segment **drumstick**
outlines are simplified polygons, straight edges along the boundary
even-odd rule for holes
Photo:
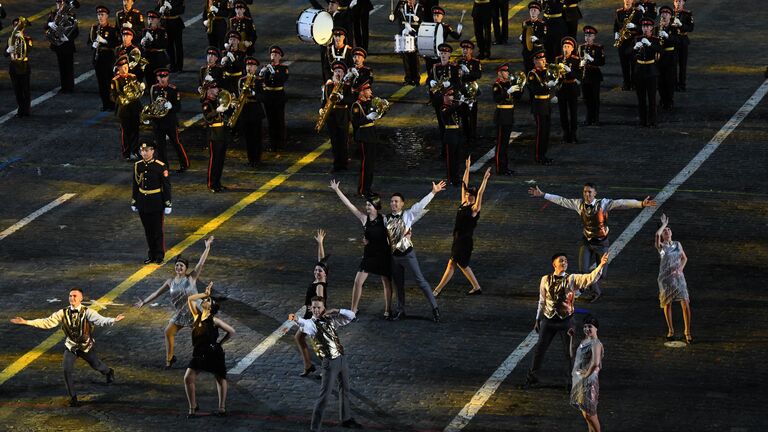
[[[464,15],[465,17],[466,10],[462,10],[462,11],[459,23],[463,23]]]

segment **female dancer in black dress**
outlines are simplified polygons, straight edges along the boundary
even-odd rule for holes
[[[382,216],[379,212],[381,208],[381,201],[379,196],[375,194],[366,197],[365,212],[358,210],[340,190],[338,181],[331,179],[330,186],[337,194],[341,200],[356,217],[364,227],[364,252],[360,267],[355,277],[352,296],[351,309],[354,313],[358,314],[358,306],[362,293],[362,287],[369,273],[380,275],[384,289],[385,311],[383,316],[388,319],[391,315],[391,302],[392,292],[390,279],[391,271],[391,253],[387,229]]]
[[[188,297],[188,306],[194,318],[192,326],[193,357],[189,364],[184,377],[185,390],[188,398],[189,408],[188,418],[196,418],[198,407],[195,390],[197,374],[201,371],[210,372],[214,374],[217,384],[219,407],[213,414],[217,416],[225,416],[227,388],[226,369],[224,352],[221,345],[235,334],[234,328],[215,316],[219,309],[219,304],[211,296],[213,282],[210,282],[204,293],[195,294]],[[222,339],[218,341],[218,329],[222,329],[226,333]],[[199,310],[196,304],[197,299],[203,299]]]
[[[328,269],[325,257],[323,241],[326,233],[323,229],[318,229],[315,238],[318,246],[317,253],[317,261],[314,267],[314,280],[308,287],[305,296],[305,303],[306,309],[303,319],[309,319],[312,317],[311,304],[312,297],[321,297],[327,302],[328,295],[327,288],[327,277]],[[295,335],[295,340],[303,360],[304,365],[304,369],[300,376],[305,377],[317,370],[311,361],[309,351],[306,342],[306,335],[301,330],[300,325]]]
[[[441,280],[432,293],[437,297],[443,288],[451,279],[454,273],[454,267],[458,267],[472,285],[472,289],[466,295],[482,294],[482,290],[469,264],[470,259],[473,248],[473,233],[478,221],[481,208],[482,197],[487,185],[490,174],[490,167],[486,170],[479,189],[468,187],[471,162],[470,158],[466,158],[466,166],[462,181],[461,204],[457,212],[453,235],[453,242],[451,250],[451,256]]]

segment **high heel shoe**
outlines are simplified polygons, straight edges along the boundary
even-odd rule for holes
[[[666,337],[666,341],[674,341],[675,337],[673,333],[672,335],[667,335]]]
[[[311,365],[309,368],[305,369],[303,373],[300,374],[300,377],[306,377],[311,374],[311,373],[316,371],[316,369],[314,365]]]
[[[170,360],[166,362],[165,369],[171,369],[173,364],[178,360],[174,354]]]
[[[686,344],[690,345],[694,343],[694,340],[692,336],[690,335],[685,335],[685,338]]]

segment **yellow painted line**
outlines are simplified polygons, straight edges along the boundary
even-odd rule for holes
[[[39,19],[44,16],[48,15],[48,14],[54,9],[50,7],[27,18],[30,23],[35,21]],[[0,36],[11,32],[13,28],[9,21],[7,28],[0,30]],[[10,22],[18,16],[11,18]]]

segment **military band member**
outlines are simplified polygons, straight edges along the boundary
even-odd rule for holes
[[[555,81],[547,80],[546,67],[547,63],[545,50],[539,50],[533,54],[534,62],[534,69],[528,72],[527,85],[532,96],[531,103],[531,111],[533,115],[536,126],[536,135],[534,152],[536,163],[543,165],[551,165],[553,160],[547,157],[547,153],[549,144],[551,121],[551,110],[552,98],[551,91],[556,85]]]
[[[109,9],[103,5],[96,8],[97,16],[97,23],[92,26],[89,33],[88,43],[93,48],[93,64],[97,80],[98,88],[102,103],[101,111],[113,111],[116,105],[110,99],[110,83],[114,75],[113,70],[115,62],[115,49],[120,43],[121,36],[120,31],[109,23]]]
[[[117,114],[120,121],[122,157],[127,161],[137,159],[140,121],[140,115],[142,108],[140,98],[145,88],[145,84],[139,80],[137,76],[129,72],[128,65],[128,58],[120,55],[115,65],[117,72],[110,85],[110,94],[112,101],[118,105]]]
[[[78,23],[75,14],[74,9],[79,8],[80,3],[76,0],[56,0],[56,9],[50,12],[47,21],[47,28],[46,33],[50,42],[50,48],[55,52],[57,59],[62,93],[70,93],[74,91],[74,62],[75,40],[79,34]],[[56,33],[61,33],[60,38],[52,35]],[[70,8],[68,11],[64,8]]]
[[[225,51],[222,51],[221,58],[221,63],[223,70],[224,81],[220,83],[221,88],[225,89],[234,94],[237,92],[237,85],[239,80],[243,75],[245,67],[244,59],[246,54],[240,48],[240,33],[236,31],[230,31],[228,34],[228,40]]]
[[[135,31],[130,28],[122,28],[122,44],[115,49],[116,57],[126,56],[129,60],[136,62],[130,68],[130,72],[136,76],[139,81],[144,80],[146,61],[147,61],[141,48],[133,43]]]
[[[632,81],[633,62],[634,55],[633,54],[634,36],[639,33],[639,25],[641,14],[638,10],[636,13],[633,4],[633,0],[624,0],[624,7],[616,10],[614,24],[613,28],[615,41],[618,41],[621,33],[624,29],[626,20],[634,13],[632,20],[626,24],[626,29],[630,31],[632,36],[625,39],[617,49],[621,67],[623,80],[622,87],[622,91],[630,91],[632,88],[633,79]]]
[[[547,29],[547,36],[544,43],[548,61],[553,61],[560,52],[561,46],[560,42],[568,33],[568,27],[564,15],[564,3],[560,0],[543,0],[542,5],[542,10]]]
[[[660,98],[660,107],[665,110],[671,110],[673,106],[675,87],[676,87],[678,58],[676,49],[679,43],[678,37],[678,28],[671,25],[673,11],[671,7],[667,6],[662,6],[659,10],[660,17],[658,26],[659,32],[658,32],[660,43],[662,49],[658,63],[659,75],[658,89]]]
[[[642,0],[644,1],[635,1],[636,7],[641,13],[640,19],[646,18],[655,21],[658,15],[656,3],[652,1],[648,1]]]
[[[183,72],[184,51],[183,48],[183,32],[185,25],[181,16],[185,11],[184,0],[157,0],[157,5],[155,9],[161,16],[161,25],[167,31],[168,43],[167,52],[169,57],[170,69],[171,73]]]
[[[431,101],[438,123],[441,144],[444,140],[444,134],[445,130],[442,118],[441,111],[443,103],[443,92],[449,88],[457,88],[461,83],[458,66],[454,63],[450,61],[451,54],[453,50],[449,44],[443,43],[438,46],[438,50],[440,61],[441,62],[433,66],[432,76],[434,77],[429,83],[430,89]],[[445,147],[441,145],[441,157],[444,156],[444,151]]]
[[[210,46],[206,52],[206,65],[200,68],[199,77],[200,94],[204,97],[205,93],[202,88],[205,84],[205,83],[210,81],[223,82],[223,69],[220,63],[220,52],[216,47]]]
[[[334,26],[336,28],[341,28],[346,31],[353,28],[354,24],[350,0],[328,0],[328,7],[327,11],[332,15]],[[354,33],[347,31],[345,41],[351,46],[355,46]]]
[[[515,103],[522,97],[522,88],[517,82],[513,83],[510,79],[509,65],[505,63],[497,68],[497,78],[492,88],[493,96],[496,107],[494,118],[496,130],[495,166],[497,175],[513,175],[514,171],[509,168],[508,155],[508,146],[514,124],[514,111]]]
[[[125,27],[133,29],[136,34],[140,33],[144,28],[144,16],[138,9],[134,8],[134,0],[123,0],[123,8],[116,13],[116,26],[119,30]]]
[[[32,47],[32,39],[24,33],[25,28],[29,25],[29,21],[24,17],[20,17],[12,20],[12,32],[17,32],[8,41],[14,41],[14,45],[6,45],[5,56],[10,57],[9,68],[9,74],[16,99],[18,107],[16,117],[25,117],[31,115],[31,94],[30,85],[31,69],[29,63],[29,53]]]
[[[472,14],[475,37],[479,53],[478,58],[482,60],[491,56],[491,25],[493,12],[492,11],[492,0],[474,0],[473,5]]]
[[[528,9],[530,17],[522,23],[522,30],[519,39],[522,44],[522,55],[525,71],[529,71],[534,68],[533,61],[533,52],[544,46],[547,34],[547,30],[546,23],[540,18],[541,6],[538,1],[531,1],[528,5]]]
[[[224,113],[230,110],[230,107],[225,106],[218,104],[218,98],[220,90],[217,81],[209,81],[204,85],[205,93],[205,97],[202,102],[203,115],[207,126],[207,136],[209,152],[209,160],[207,180],[207,186],[210,191],[216,193],[222,192],[227,188],[222,185],[221,180],[229,137],[229,132],[226,126],[226,118]]]
[[[578,4],[580,0],[564,0],[563,3],[564,16],[568,29],[567,34],[575,39],[577,34],[579,21],[583,16],[580,9]]]
[[[256,42],[257,38],[256,30],[252,18],[245,15],[247,8],[245,1],[241,0],[237,0],[234,4],[235,16],[229,19],[229,24],[228,28],[229,32],[235,31],[239,33],[241,42],[240,43],[240,49],[248,55],[252,55],[255,49],[254,44]]]
[[[687,71],[688,49],[690,42],[687,33],[694,31],[694,22],[692,12],[684,8],[685,4],[685,0],[674,0],[674,12],[672,22],[672,26],[679,28],[679,39],[676,48],[678,60],[678,76],[676,90],[686,92],[686,79]]]
[[[285,105],[287,100],[284,88],[285,83],[289,77],[289,70],[288,66],[281,63],[284,52],[279,46],[274,45],[269,48],[270,54],[270,63],[259,71],[259,75],[264,78],[264,94],[263,99],[269,130],[270,146],[273,151],[284,148],[286,143]]]
[[[138,212],[144,229],[148,247],[148,258],[144,260],[145,264],[153,263],[163,264],[165,253],[163,226],[164,215],[170,215],[172,209],[170,180],[166,164],[156,159],[154,155],[154,148],[152,142],[144,142],[139,149],[142,158],[134,164],[134,172],[133,191],[131,205],[133,212]]]
[[[556,63],[563,63],[566,74],[561,80],[561,86],[557,93],[558,104],[561,124],[563,135],[562,140],[566,143],[577,143],[578,100],[580,81],[582,74],[580,63],[582,59],[575,53],[576,43],[574,38],[567,36],[562,39],[562,54],[556,58]]]
[[[333,75],[332,64],[336,62],[343,62],[348,69],[353,65],[352,56],[352,47],[346,44],[346,30],[342,28],[334,28],[332,32],[333,36],[332,43],[323,48],[324,55],[321,57],[322,72],[323,79],[327,81]]]
[[[457,25],[457,30],[455,30],[448,24],[443,22],[445,11],[441,6],[434,6],[432,9],[433,22],[443,25],[438,28],[442,31],[442,39],[447,43],[449,36],[455,40],[460,40],[463,27],[462,23]],[[434,57],[425,56],[424,58],[428,82],[433,79],[432,73],[434,65],[440,62],[439,56],[432,58]]]
[[[169,165],[166,149],[167,138],[170,139],[174,146],[180,166],[176,173],[182,173],[188,169],[190,164],[189,159],[180,138],[178,126],[178,113],[180,110],[180,99],[177,87],[169,82],[170,72],[168,68],[160,68],[155,71],[157,79],[157,84],[153,85],[150,90],[150,100],[153,102],[160,98],[165,99],[164,108],[168,110],[167,114],[162,117],[153,119],[152,121],[157,159]]]
[[[661,51],[659,39],[653,36],[654,21],[647,18],[641,19],[642,34],[635,38],[633,47],[634,55],[634,63],[633,78],[638,100],[639,120],[639,125],[645,127],[656,127],[656,96],[659,71],[656,63]]]
[[[582,59],[580,65],[582,68],[582,94],[587,110],[586,125],[600,125],[599,115],[600,101],[600,83],[604,80],[600,67],[605,64],[605,53],[602,45],[595,43],[595,39],[598,32],[595,27],[587,25],[583,27],[584,37],[584,44],[580,45],[579,50],[579,55]]]
[[[352,38],[355,42],[356,46],[367,50],[369,46],[369,16],[373,8],[371,0],[353,0],[350,4],[352,12],[352,19],[353,23]]]
[[[403,26],[402,35],[417,36],[419,25],[425,21],[427,12],[421,4],[416,0],[400,0],[397,5],[395,11],[397,20]],[[418,54],[415,50],[414,52],[406,52],[402,53],[404,69],[404,78],[403,85],[409,85],[418,86],[420,82],[419,61]]]
[[[166,50],[168,46],[168,39],[166,30],[160,26],[160,17],[158,12],[151,10],[147,12],[148,27],[144,31],[140,44],[144,51],[144,55],[148,61],[146,69],[149,73],[146,74],[147,85],[152,85],[155,81],[153,74],[157,69],[167,67],[169,63],[169,59]]]
[[[461,162],[464,158],[463,145],[463,139],[460,121],[459,112],[463,104],[458,100],[454,100],[455,88],[448,88],[442,94],[442,104],[439,114],[441,118],[441,122],[444,126],[443,143],[447,173],[447,180],[455,187],[461,186]]]
[[[353,102],[350,81],[355,75],[347,75],[347,65],[343,62],[337,61],[332,64],[333,76],[324,84],[321,107],[325,107],[330,96],[335,100],[327,118],[325,126],[329,134],[334,158],[332,172],[343,171],[347,169],[348,153],[348,132],[350,121],[350,108]]]
[[[350,68],[348,73],[355,75],[351,83],[353,100],[357,100],[357,93],[353,90],[365,82],[369,82],[372,86],[374,81],[373,69],[365,65],[365,61],[367,57],[367,51],[361,47],[357,47],[352,50],[353,57],[352,57],[354,65]]]
[[[353,127],[355,142],[360,146],[361,162],[361,168],[358,181],[357,194],[365,196],[372,194],[372,184],[374,176],[377,140],[375,122],[379,117],[371,102],[372,98],[372,91],[370,83],[366,82],[356,89],[358,95],[358,99],[353,105],[351,111],[351,120]]]
[[[459,112],[466,143],[469,144],[472,140],[476,139],[477,129],[478,100],[479,86],[478,80],[482,77],[482,66],[481,61],[473,57],[475,45],[471,40],[463,40],[460,44],[462,51],[462,56],[457,62],[461,84],[460,90],[467,99],[467,103],[463,104]],[[472,94],[473,88],[477,89],[476,94]]]
[[[262,106],[263,88],[263,78],[258,75],[258,68],[259,64],[258,60],[252,57],[245,58],[246,70],[246,75],[239,80],[238,87],[238,95],[246,94],[242,111],[237,122],[237,126],[240,136],[245,139],[249,167],[255,167],[261,162],[262,146],[262,119],[266,116]]]
[[[208,41],[208,45],[214,46],[220,50],[224,50],[224,45],[227,41],[227,32],[228,22],[227,20],[230,16],[231,11],[228,5],[228,0],[207,0],[206,6],[203,11],[202,23],[206,29]]]

